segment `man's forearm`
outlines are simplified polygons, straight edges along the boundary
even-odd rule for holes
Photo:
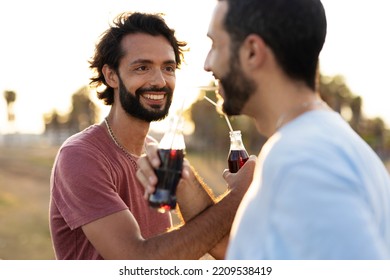
[[[230,191],[224,198],[214,205],[210,206],[181,226],[176,228],[165,234],[146,240],[146,247],[142,250],[147,250],[148,247],[155,248],[154,259],[166,259],[170,258],[183,259],[200,259],[204,254],[209,253],[217,259],[223,258],[225,253],[228,235],[237,209],[240,203],[243,194],[237,191]]]
[[[184,222],[187,222],[200,213],[209,207],[215,204],[215,198],[210,188],[204,183],[202,179],[196,171],[191,167],[192,172],[189,179],[183,180],[180,181],[180,185],[177,190],[177,199],[179,207],[179,214]]]

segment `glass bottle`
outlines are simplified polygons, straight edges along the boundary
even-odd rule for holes
[[[157,208],[159,212],[165,212],[176,208],[176,189],[182,173],[183,161],[185,153],[185,143],[183,133],[183,128],[184,120],[181,118],[173,118],[170,123],[169,128],[163,136],[158,146],[158,153],[161,163],[159,167],[155,171],[158,178],[158,181],[155,192],[149,197],[149,205],[154,208]]]
[[[242,141],[242,137],[241,132],[240,130],[236,130],[234,131],[230,131],[230,148],[228,158],[228,163],[229,171],[232,173],[236,173],[244,164],[247,160],[248,160],[249,156],[246,150]]]

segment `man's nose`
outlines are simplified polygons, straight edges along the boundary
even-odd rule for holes
[[[161,88],[167,85],[166,80],[162,71],[158,69],[157,68],[154,72],[153,70],[153,74],[151,78],[150,84],[154,86]]]

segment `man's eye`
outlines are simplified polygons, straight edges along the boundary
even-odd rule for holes
[[[171,66],[167,66],[166,68],[165,66],[166,71],[171,72],[175,72],[176,68],[176,67]]]
[[[148,69],[147,66],[140,66],[135,69],[139,71],[144,71]]]

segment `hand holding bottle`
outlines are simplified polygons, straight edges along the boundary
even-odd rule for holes
[[[229,169],[225,169],[222,175],[228,186],[228,189],[241,192],[246,192],[246,191],[252,182],[254,174],[257,158],[255,155],[251,155],[246,162],[238,172],[234,173],[230,172]]]
[[[160,160],[160,165],[154,169],[157,177],[157,184],[154,192],[150,195],[148,200],[151,207],[156,208],[161,212],[172,210],[176,208],[176,189],[181,177],[185,152],[185,146],[184,137],[182,132],[183,128],[183,121],[182,117],[177,119],[172,119],[169,129],[164,135],[159,144],[157,152]]]
[[[148,200],[149,196],[155,191],[158,180],[155,170],[159,167],[161,163],[158,152],[158,145],[155,143],[149,143],[146,147],[146,154],[142,155],[137,161],[138,169],[136,174],[137,178],[145,189],[144,199]],[[183,179],[189,177],[191,168],[189,164],[184,157],[183,163],[182,176]]]

